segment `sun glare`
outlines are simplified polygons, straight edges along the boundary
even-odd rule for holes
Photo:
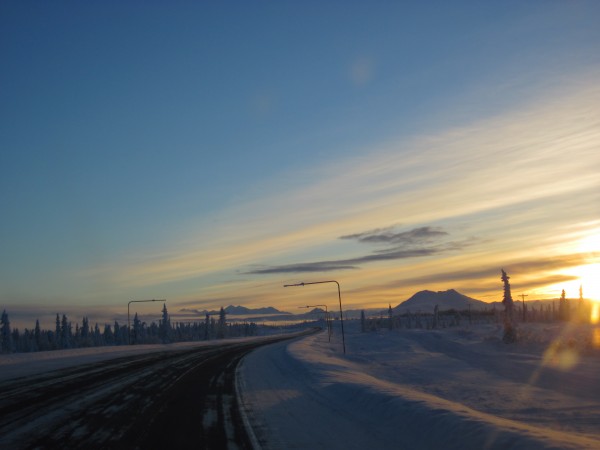
[[[573,278],[572,280],[559,283],[548,286],[543,289],[547,294],[551,294],[553,297],[558,298],[563,289],[568,299],[578,299],[580,296],[580,288],[583,299],[590,299],[600,307],[600,263],[589,264],[565,269],[560,273]]]
[[[595,253],[600,252],[600,229],[595,229],[589,234],[580,240],[578,244],[578,250],[585,253]]]
[[[600,256],[600,229],[595,229],[590,233],[578,242],[578,251],[590,255],[590,263],[582,266],[579,266],[569,270],[569,273],[578,277],[577,283],[583,288],[583,297],[600,302],[600,262],[597,262]],[[574,293],[567,296],[575,297]],[[576,296],[579,296],[578,291]]]
[[[566,274],[575,276],[577,279],[563,284],[561,288],[565,290],[567,298],[579,298],[579,289],[582,289],[583,298],[600,302],[600,263],[594,263],[576,267],[565,270]]]
[[[580,280],[583,291],[583,296],[596,301],[600,301],[600,264],[589,264],[588,266],[583,266],[581,271]]]

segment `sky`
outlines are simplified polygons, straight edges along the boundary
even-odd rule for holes
[[[556,298],[564,288],[568,297],[600,299],[600,31],[600,4],[594,1],[519,2],[168,2],[1,2],[0,9],[0,304],[21,327],[64,313],[101,322],[123,317],[129,300],[166,299],[172,317],[233,304],[251,308],[271,306],[294,313],[298,306],[319,302],[335,307],[338,300],[334,284],[283,289],[284,284],[337,279],[346,309],[393,307],[420,290],[454,290],[486,302],[502,300],[501,268],[509,272],[514,297]],[[138,306],[161,315],[153,303]]]

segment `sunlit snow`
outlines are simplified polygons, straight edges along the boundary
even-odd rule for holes
[[[325,332],[291,343],[282,343],[259,349],[245,358],[241,368],[244,405],[258,441],[263,448],[395,448],[418,449],[445,448],[475,449],[516,448],[600,448],[600,437],[597,426],[600,421],[600,388],[596,382],[600,367],[597,351],[588,338],[594,330],[584,325],[570,329],[560,324],[523,324],[520,342],[511,346],[501,343],[502,330],[495,324],[437,330],[383,330],[359,333],[357,323],[346,323],[347,356],[342,355],[340,329],[329,344]],[[575,359],[568,368],[557,362],[564,353]]]
[[[346,356],[342,351],[339,323],[329,343],[326,332],[303,338],[262,347],[245,357],[238,371],[238,395],[255,443],[264,449],[295,448],[370,448],[543,449],[600,448],[600,386],[597,382],[600,364],[596,327],[582,324],[530,323],[519,325],[520,341],[512,345],[501,343],[502,329],[497,323],[436,329],[382,329],[361,333],[359,321],[346,321]],[[23,354],[0,355],[0,381],[133,354],[223,343],[212,341],[180,344],[90,348]]]

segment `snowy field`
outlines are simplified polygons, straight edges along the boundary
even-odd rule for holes
[[[346,321],[346,356],[342,355],[341,336],[338,328],[329,344],[326,333],[260,348],[246,357],[239,369],[239,383],[248,422],[253,426],[256,442],[266,449],[366,449],[573,449],[577,448],[600,449],[600,329],[583,325],[544,324],[520,324],[521,341],[511,346],[501,343],[502,329],[497,325],[477,325],[431,331],[420,329],[383,330],[361,333],[357,321]]]

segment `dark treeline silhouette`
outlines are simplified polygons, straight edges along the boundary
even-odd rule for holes
[[[81,324],[71,322],[65,314],[56,316],[54,331],[42,329],[37,319],[33,329],[25,328],[22,332],[17,328],[11,328],[8,314],[5,309],[0,318],[0,349],[1,353],[44,351],[62,349],[135,344],[152,344],[220,339],[232,337],[254,336],[258,334],[258,326],[254,323],[227,323],[223,307],[217,320],[207,315],[204,321],[196,322],[171,322],[165,304],[162,311],[162,318],[157,322],[148,323],[140,319],[136,313],[131,324],[131,331],[126,324],[119,324],[117,320],[112,324],[106,324],[101,328],[96,322],[92,328],[87,317],[83,317]]]
[[[366,317],[364,311],[361,312],[361,331],[373,331],[381,329],[439,329],[465,325],[488,324],[503,324],[505,320],[505,312],[494,307],[481,310],[475,309],[454,310],[456,309],[440,310],[436,307],[433,313],[418,311],[413,312],[409,311],[397,315],[381,314],[376,317]],[[593,302],[589,300],[580,301],[564,299],[556,301],[543,303],[537,305],[533,302],[525,307],[525,312],[522,305],[515,302],[513,308],[513,327],[518,323],[549,323],[566,321],[576,323],[587,324],[591,323]]]
[[[490,308],[484,309],[441,310],[436,306],[433,313],[418,311],[413,312],[409,311],[396,315],[385,314],[381,313],[378,317],[366,317],[364,311],[361,312],[361,331],[373,331],[385,328],[394,329],[437,329],[464,325],[487,324],[495,323],[503,325],[506,320],[506,312],[498,309],[494,305]],[[516,323],[541,323],[568,322],[586,324],[593,323],[593,301],[581,298],[577,299],[567,299],[563,291],[561,299],[537,304],[533,301],[524,305],[520,302],[514,302],[512,314],[512,328],[516,327]]]
[[[466,323],[471,324],[480,323],[503,323],[504,327],[503,342],[510,343],[517,341],[517,322],[561,322],[593,323],[598,313],[597,306],[591,300],[583,298],[583,287],[579,286],[579,300],[570,300],[563,289],[557,307],[555,301],[540,303],[536,309],[534,301],[529,304],[516,302],[512,298],[509,277],[503,268],[500,273],[503,284],[503,299],[504,311],[497,311],[494,304],[491,309],[478,310],[466,309],[460,311],[452,309],[440,311],[437,304],[434,309],[433,314],[407,311],[403,314],[394,316],[391,304],[388,309],[387,317],[383,317],[383,310],[378,318],[366,318],[363,310],[361,314],[361,328],[363,332],[377,330],[383,328],[395,329],[406,328],[419,328],[432,329],[459,326]]]

